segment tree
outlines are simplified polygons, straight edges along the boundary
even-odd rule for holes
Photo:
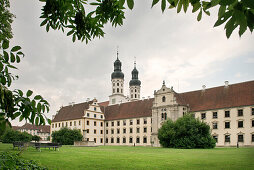
[[[44,20],[42,21],[41,26],[46,26],[47,33],[51,27],[54,30],[60,29],[64,32],[67,29],[67,36],[72,36],[73,43],[77,39],[87,43],[96,37],[100,38],[104,36],[103,28],[107,23],[111,23],[114,27],[123,25],[125,5],[126,3],[130,10],[134,8],[134,0],[62,0],[39,0],[46,3],[43,7],[41,16]],[[163,13],[168,5],[169,10],[170,9],[176,8],[178,13],[183,9],[186,14],[189,7],[192,6],[192,13],[198,12],[197,20],[200,21],[203,13],[210,15],[209,9],[216,7],[219,7],[218,15],[218,19],[214,25],[215,27],[225,23],[226,36],[229,38],[233,31],[239,26],[239,37],[249,28],[252,33],[254,26],[254,0],[166,0],[152,0],[152,7],[161,1],[161,9]],[[95,10],[90,10],[95,8]]]
[[[5,143],[12,143],[16,141],[26,142],[30,142],[32,139],[32,135],[27,133],[28,132],[24,132],[16,131],[10,128],[7,128],[5,132],[2,137],[2,142]]]
[[[11,24],[13,20],[14,15],[8,11],[10,6],[9,0],[1,0],[0,3],[0,128],[3,132],[7,124],[11,125],[9,121],[19,117],[19,121],[26,120],[37,125],[45,124],[47,119],[49,124],[51,120],[46,117],[45,113],[49,112],[49,103],[40,95],[32,96],[33,92],[29,90],[25,93],[18,89],[12,91],[9,89],[13,82],[13,81],[18,79],[18,76],[11,73],[12,70],[18,68],[14,65],[21,61],[21,57],[24,57],[20,46],[16,46],[12,47],[9,46],[11,38],[13,37],[12,33]]]
[[[58,131],[54,131],[52,134],[52,142],[59,143],[63,145],[73,145],[74,143],[74,141],[82,141],[83,137],[80,131],[81,130],[75,129],[69,129],[65,127],[66,128],[62,128]]]
[[[176,148],[214,148],[215,146],[215,141],[212,137],[210,133],[210,127],[206,123],[202,122],[199,120],[194,118],[191,114],[188,114],[180,118],[174,122],[171,120],[166,121],[159,130],[158,133],[158,137],[160,141],[160,143],[163,147]]]
[[[32,135],[32,140],[37,141],[35,142],[39,142],[41,139],[41,137],[36,135],[35,135],[33,137]]]

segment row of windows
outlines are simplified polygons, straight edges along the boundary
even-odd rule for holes
[[[64,122],[60,123],[53,123],[51,124],[53,129],[55,126],[55,128],[60,127],[58,128],[63,127],[68,127],[68,123],[70,127],[71,126],[77,126],[77,122],[76,124],[77,121],[72,121],[74,122],[70,121],[69,123],[67,122],[66,121],[64,125]],[[78,125],[80,126],[81,125],[81,121],[78,121]]]
[[[243,109],[238,109],[237,113],[238,117],[240,117],[244,115]],[[230,111],[228,110],[227,109],[224,113],[224,117],[226,118],[230,117]],[[218,113],[217,112],[213,112],[213,119],[217,119],[218,117]],[[201,113],[201,119],[206,119],[206,113]],[[254,108],[250,108],[252,109],[251,114],[254,115]]]
[[[119,85],[121,84],[117,83],[116,82],[117,86],[121,86]],[[115,86],[115,83],[113,83],[113,86]],[[123,84],[120,85],[123,87]]]
[[[86,129],[86,133],[89,134],[90,132],[90,130],[88,129]],[[93,132],[95,134],[97,134],[97,130],[95,128]],[[103,134],[103,130],[100,130],[100,134]]]
[[[135,89],[134,91],[137,92],[139,92],[139,90]],[[132,89],[131,92],[133,92],[133,91]]]
[[[129,120],[129,125],[133,125],[134,123],[134,121],[133,120]],[[122,120],[122,125],[125,126],[126,124],[126,120]],[[147,118],[143,119],[143,124],[147,124],[147,119],[145,119]],[[137,125],[141,124],[140,123],[140,119],[137,119],[136,122]],[[113,127],[115,124],[115,122],[113,121],[111,121],[111,126]],[[117,121],[116,124],[117,126],[120,126],[120,121]],[[106,127],[110,126],[109,125],[109,122],[106,122]],[[152,119],[151,120],[152,122]]]
[[[237,122],[237,127],[239,128],[243,128],[244,126],[244,121],[240,120],[238,121]],[[213,122],[212,125],[213,130],[214,129],[218,129],[218,122]],[[226,121],[225,124],[224,128],[226,128],[224,129],[230,128],[230,124],[231,122],[230,121]],[[251,127],[254,127],[254,120],[252,120]]]
[[[92,140],[96,143],[97,143],[97,139],[95,138]],[[100,143],[103,143],[103,138],[100,138]],[[87,141],[89,141],[89,138],[86,138]]]
[[[120,90],[118,87],[115,91],[115,89],[113,87],[113,93],[115,93],[116,90],[116,92],[117,94],[118,92],[119,94]],[[122,92],[123,94],[123,89],[121,89],[121,94]]]
[[[97,114],[93,114],[93,117],[96,118],[97,118]],[[87,113],[87,117],[90,117],[90,113]],[[103,115],[100,115],[100,118],[103,119]],[[98,116],[99,116],[99,115],[98,114]]]
[[[144,127],[143,129],[143,133],[147,133],[147,127]],[[136,133],[140,133],[140,129],[138,126],[136,129]],[[123,134],[127,133],[126,132],[126,128],[123,128],[122,131]],[[129,133],[133,133],[133,128],[129,128]],[[116,129],[116,134],[120,134],[120,129]],[[114,132],[114,129],[111,129],[111,134],[114,134],[115,130]],[[109,134],[109,130],[107,128],[106,130],[106,134]],[[152,129],[151,127],[151,131],[152,133]]]
[[[244,142],[244,135],[242,134],[238,134],[237,137],[237,142]],[[224,142],[230,142],[231,140],[231,136],[232,135],[228,134],[224,136]],[[214,135],[213,137],[216,141],[217,144],[218,141],[218,135]],[[252,142],[254,142],[254,134],[251,134],[252,138],[251,139]]]
[[[120,138],[121,137],[117,137],[115,142],[113,137],[111,138],[110,139],[110,143],[115,143],[113,142],[120,143],[121,143]],[[131,137],[129,137],[129,139],[128,143],[130,144],[135,143],[133,138]],[[141,143],[141,138],[140,137],[136,137],[136,142],[137,144]],[[143,142],[142,140],[143,143],[147,143],[147,138],[145,135],[143,138]],[[127,141],[125,137],[122,138],[122,143],[127,143]],[[105,142],[108,143],[109,143],[109,138],[106,138]]]
[[[134,98],[140,98],[140,97],[139,93],[138,95],[136,94],[134,95],[135,97]],[[131,93],[131,98],[133,98],[133,93],[132,95]]]
[[[90,121],[88,119],[86,122],[86,125],[90,125]],[[97,121],[94,121],[94,124],[92,125],[97,126]],[[103,127],[103,122],[100,122],[100,126]]]

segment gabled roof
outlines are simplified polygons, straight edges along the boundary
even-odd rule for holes
[[[175,94],[177,102],[181,105],[189,105],[190,109],[190,111],[198,111],[211,110],[225,108],[237,107],[254,105],[254,81],[250,81],[246,82],[235,84],[230,85],[226,87],[225,86],[221,86],[207,89],[183,93]]]
[[[42,125],[38,126],[26,123],[27,124],[22,125],[24,126],[19,127],[19,129],[34,130],[37,130],[41,133],[50,133],[50,126],[48,125]]]
[[[81,119],[84,115],[84,110],[89,109],[89,104],[92,104],[93,101],[88,101],[90,102],[86,102],[72,105],[68,106],[65,106],[60,109],[58,113],[57,113],[52,121],[52,122],[56,122],[68,120]]]
[[[136,101],[119,104],[107,106],[108,107],[101,106],[101,110],[104,111],[105,119],[106,120],[129,119],[128,118],[148,117],[152,116],[152,107],[154,99],[152,98],[150,99],[140,100]]]

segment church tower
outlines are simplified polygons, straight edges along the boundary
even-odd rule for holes
[[[117,104],[125,102],[126,98],[124,95],[124,74],[121,69],[122,64],[118,57],[118,50],[117,52],[117,58],[115,62],[114,63],[114,71],[111,75],[112,89],[112,95],[109,96],[109,103],[110,105]]]
[[[136,60],[134,63],[134,69],[132,71],[132,80],[130,80],[129,84],[130,96],[130,100],[132,101],[141,99],[140,98],[140,88],[141,82],[138,78],[138,70],[136,68]]]

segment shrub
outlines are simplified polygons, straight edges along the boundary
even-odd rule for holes
[[[206,123],[202,122],[199,120],[194,118],[191,114],[188,114],[174,122],[171,120],[166,121],[159,130],[158,133],[158,137],[160,141],[160,143],[163,147],[178,148],[214,148],[215,146],[215,141],[212,137],[210,133],[210,127]]]
[[[26,132],[21,133],[21,132],[13,130],[14,129],[6,129],[6,130],[3,136],[2,137],[2,142],[5,143],[12,143],[16,141],[28,142],[32,140],[32,135],[31,135]]]
[[[22,169],[23,170],[28,169],[26,170],[31,169],[42,170],[46,170],[47,168],[40,166],[34,161],[32,160],[25,160],[19,157],[18,154],[6,152],[0,152],[0,169]]]
[[[52,142],[59,143],[63,145],[73,145],[74,143],[74,141],[82,141],[83,137],[80,131],[81,130],[73,129],[63,128],[58,131],[53,132],[52,135]]]
[[[34,135],[33,137],[32,135],[32,140],[39,142],[41,139],[41,137],[40,136]]]

